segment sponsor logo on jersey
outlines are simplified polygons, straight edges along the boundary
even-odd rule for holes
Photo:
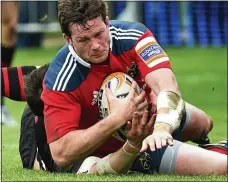
[[[138,42],[135,48],[136,52],[138,55],[147,66],[151,68],[161,63],[169,60],[168,56],[156,41],[155,38],[150,36],[151,37],[147,37]]]
[[[160,46],[156,44],[151,44],[149,45],[143,49],[140,53],[141,58],[145,61],[151,60],[150,59],[154,56],[156,56],[162,54],[164,52]]]

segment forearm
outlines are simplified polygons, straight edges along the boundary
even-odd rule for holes
[[[126,142],[123,147],[122,147],[117,151],[105,157],[98,162],[90,169],[90,173],[95,174],[103,175],[104,174],[122,174],[127,172],[132,166],[140,150],[140,148],[136,148],[128,143],[129,142]]]
[[[164,68],[152,72],[147,75],[146,74],[145,81],[157,96],[158,96],[161,91],[172,91],[176,93],[181,96],[177,82],[174,74],[171,69]]]
[[[181,118],[183,114],[184,105],[178,86],[176,79],[173,73],[170,69],[160,69],[148,74],[146,77],[146,82],[157,96],[157,115],[156,122],[154,128],[156,130],[164,130],[170,133],[171,134],[178,126],[180,122]]]
[[[51,150],[54,158],[57,163],[61,166],[68,166],[72,164],[76,161],[84,158],[89,155],[96,149],[104,143],[118,128],[122,126],[118,120],[118,118],[114,117],[110,114],[108,117],[100,121],[91,127],[87,129],[83,130],[78,130],[70,132],[61,138],[56,141],[52,143],[50,143]]]
[[[116,152],[112,154],[111,153],[110,160],[110,164],[114,170],[118,173],[125,173],[130,169],[136,158],[138,153],[139,153],[141,148],[136,149],[131,147],[127,141],[122,148],[121,148]]]

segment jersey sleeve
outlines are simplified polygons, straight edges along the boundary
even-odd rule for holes
[[[65,92],[49,90],[45,87],[45,84],[43,84],[43,92],[41,96],[41,98],[44,103],[44,120],[48,143],[50,143],[62,137],[71,131],[75,131],[78,128],[81,114],[81,107],[79,103],[72,93],[70,92]]]
[[[139,71],[140,71],[143,78],[149,73],[155,70],[162,68],[166,68],[171,69],[171,66],[168,55],[165,52],[158,43],[153,35],[149,29],[147,29],[147,30],[139,39],[135,45],[133,51],[135,51],[136,59],[137,65],[138,63]]]
[[[30,73],[37,68],[34,66],[19,66],[17,67],[7,67],[1,68],[1,81],[2,85],[1,92],[2,96],[3,96],[16,101],[24,101],[26,100],[25,96],[24,87],[24,76]]]

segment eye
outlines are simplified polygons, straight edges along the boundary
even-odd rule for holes
[[[88,41],[88,39],[86,38],[82,38],[77,41],[79,42],[83,42],[81,43]]]
[[[95,37],[97,37],[101,36],[103,32],[100,32],[96,34]]]

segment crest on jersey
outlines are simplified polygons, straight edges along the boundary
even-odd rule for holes
[[[98,97],[99,93],[98,91],[93,91],[93,99],[91,105],[95,105],[98,101]]]
[[[132,62],[132,66],[131,67],[127,67],[127,73],[130,77],[135,78],[138,74],[139,70],[138,69],[138,65],[134,62]]]

